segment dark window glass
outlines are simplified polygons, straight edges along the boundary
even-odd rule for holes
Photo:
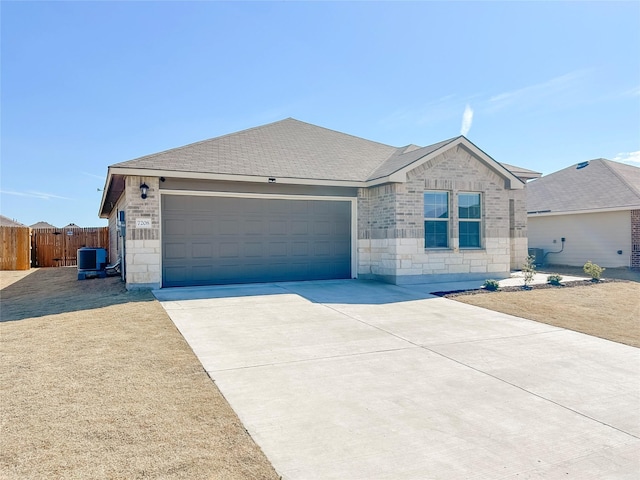
[[[481,246],[480,239],[480,222],[470,221],[459,221],[459,244],[460,248],[468,248],[479,247]]]
[[[436,192],[425,192],[424,197],[425,239],[425,248],[446,248],[448,247],[449,213],[449,196],[448,192],[434,191]]]
[[[448,192],[428,192],[424,194],[424,217],[432,219],[439,218],[445,219],[449,217],[448,210]]]
[[[448,221],[425,221],[425,248],[444,248],[448,247]]]
[[[459,218],[462,219],[481,219],[480,194],[469,193],[458,194]]]

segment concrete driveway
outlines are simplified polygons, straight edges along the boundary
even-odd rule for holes
[[[636,479],[640,478],[640,349],[432,296],[411,288],[353,280],[159,290],[154,292],[203,365],[283,479]]]

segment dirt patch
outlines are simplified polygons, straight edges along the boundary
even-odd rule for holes
[[[181,479],[278,479],[277,474],[245,429],[160,305],[149,292],[127,292],[118,278],[77,281],[75,268],[38,269],[1,290],[0,330],[2,339],[0,381],[2,385],[2,434],[0,438],[0,477],[10,479],[162,478]]]
[[[602,278],[606,280],[616,279],[621,280],[628,280],[640,283],[640,270],[634,270],[627,268],[622,267],[618,268],[606,268],[602,274]],[[558,265],[549,265],[538,269],[538,273],[551,274],[556,274],[578,276],[588,276],[581,267]]]
[[[0,290],[1,290],[18,281],[21,280],[28,275],[38,270],[39,269],[29,269],[31,270],[15,271],[1,271],[0,278]]]
[[[489,292],[485,290],[443,294],[448,298],[496,311],[580,332],[640,348],[640,284],[629,281],[615,281],[611,280],[595,284],[589,281],[583,282],[574,282],[564,287],[555,287],[548,285],[534,286],[532,290],[523,291],[521,287],[509,287],[498,292]]]

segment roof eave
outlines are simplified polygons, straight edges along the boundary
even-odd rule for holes
[[[227,174],[217,173],[195,172],[141,168],[109,167],[109,176],[121,175],[126,176],[145,176],[208,180],[259,183],[276,183],[285,184],[310,185],[352,187],[365,187],[365,182],[353,180],[320,179],[272,176]]]
[[[100,207],[98,213],[99,218],[108,218],[121,195],[124,191],[124,176],[114,172],[112,167],[109,167],[107,177],[103,191]]]
[[[559,216],[564,215],[587,214],[594,213],[602,213],[633,210],[640,209],[640,204],[633,205],[629,205],[601,208],[594,208],[579,210],[557,211],[548,210],[530,211],[527,212],[527,217]]]
[[[102,190],[102,196],[98,213],[99,218],[108,218],[110,211],[105,216],[105,204],[108,192],[110,188],[111,184],[112,176],[111,167],[108,167],[107,178],[105,179],[105,183]]]

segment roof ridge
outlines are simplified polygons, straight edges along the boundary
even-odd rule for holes
[[[618,162],[614,162],[607,159],[601,158],[596,160],[601,160],[603,164],[628,188],[640,199],[640,190],[633,185],[628,182],[626,178],[619,173],[615,168],[613,168],[611,164],[618,164]],[[626,165],[621,163],[620,163],[622,165]]]
[[[297,122],[317,128],[336,133],[362,141],[363,140],[375,144],[390,148],[403,148],[401,147],[397,147],[372,140],[336,130],[314,124],[296,119],[292,117],[288,118],[281,121],[288,120],[293,120]]]

